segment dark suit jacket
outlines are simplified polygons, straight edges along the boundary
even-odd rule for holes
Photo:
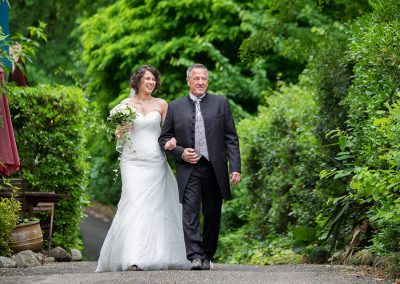
[[[224,199],[230,199],[231,195],[227,163],[229,158],[230,172],[241,172],[241,164],[238,138],[228,101],[225,97],[213,95],[207,93],[201,101],[201,109],[203,117],[205,129],[209,157],[218,181],[219,188]],[[170,103],[163,128],[159,139],[159,143],[163,150],[165,144],[170,138],[175,137],[177,141],[177,147],[169,152],[175,157],[180,203],[183,199],[183,193],[194,166],[184,161],[181,157],[185,148],[194,148],[195,122],[195,107],[194,103],[189,96],[185,96]]]

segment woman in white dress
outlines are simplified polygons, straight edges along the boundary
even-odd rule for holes
[[[135,91],[136,95],[121,102],[125,104],[130,104],[136,107],[138,115],[133,121],[129,134],[130,142],[124,145],[121,157],[121,168],[122,190],[117,212],[103,244],[98,262],[96,272],[130,270],[186,269],[190,267],[190,263],[186,258],[181,216],[182,210],[179,202],[177,185],[176,180],[163,152],[159,147],[158,138],[167,112],[168,104],[163,100],[152,96],[153,92],[160,87],[159,70],[147,65],[138,69],[131,77],[131,86]],[[166,145],[167,150],[176,146],[176,139],[171,139]],[[122,133],[117,128],[116,133],[117,138],[122,138]]]

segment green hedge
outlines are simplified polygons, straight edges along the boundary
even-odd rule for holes
[[[21,163],[21,172],[32,191],[51,192],[69,194],[71,199],[57,203],[55,213],[53,240],[53,246],[59,245],[67,248],[78,247],[82,244],[79,235],[79,223],[83,215],[82,207],[87,201],[87,196],[85,191],[88,181],[89,166],[88,161],[88,152],[85,147],[87,134],[93,130],[93,117],[84,94],[79,88],[60,86],[53,87],[42,85],[37,87],[21,88],[8,86],[7,91],[16,137]]]
[[[341,102],[347,109],[348,115],[346,123],[347,130],[343,134],[343,152],[349,158],[342,160],[342,171],[347,171],[348,189],[347,199],[356,203],[364,209],[364,214],[363,218],[368,219],[372,227],[372,240],[371,249],[381,254],[389,254],[400,251],[400,178],[399,174],[400,164],[400,109],[399,105],[400,69],[400,48],[398,44],[400,40],[400,7],[397,1],[381,1],[375,0],[370,2],[375,11],[358,19],[351,27],[351,33],[349,45],[348,60],[354,63],[354,78],[350,86],[348,96]]]
[[[249,194],[252,198],[252,222],[257,222],[253,232],[260,232],[255,237],[263,237],[271,233],[285,233],[289,224],[300,223],[306,224],[313,221],[313,214],[305,214],[304,208],[319,208],[323,203],[313,190],[316,186],[317,176],[324,159],[318,138],[314,133],[317,122],[317,106],[314,99],[315,95],[311,90],[299,85],[283,86],[267,100],[268,108],[262,108],[257,118],[244,120],[239,125],[239,132],[241,137],[244,163],[244,183]]]

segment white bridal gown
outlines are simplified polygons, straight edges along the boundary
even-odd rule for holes
[[[122,189],[121,198],[118,204],[118,209],[104,242],[101,250],[96,272],[127,270],[129,266],[136,265],[143,270],[174,269],[188,269],[190,264],[186,257],[182,225],[182,210],[179,202],[177,184],[174,176],[164,154],[159,147],[158,140],[161,130],[160,126],[161,116],[159,112],[153,111],[144,116],[140,113],[133,122],[133,129],[130,133],[130,142],[126,143],[123,149],[121,157],[121,167]]]

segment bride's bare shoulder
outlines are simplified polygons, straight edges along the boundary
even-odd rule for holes
[[[123,100],[119,103],[122,104],[133,104],[134,102],[132,98],[127,98]]]
[[[156,98],[156,103],[160,105],[162,107],[164,107],[168,105],[168,103],[164,100],[160,98]]]
[[[157,103],[160,113],[164,116],[166,114],[168,107],[168,103],[164,100],[160,98],[157,98],[156,101],[156,105]]]

